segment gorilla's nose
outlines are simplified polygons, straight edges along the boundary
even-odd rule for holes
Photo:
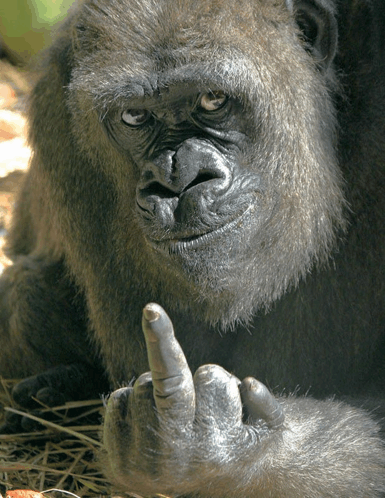
[[[232,177],[230,167],[225,161],[223,157],[211,143],[206,140],[196,139],[187,139],[175,150],[167,150],[158,155],[154,161],[146,163],[137,190],[137,203],[140,211],[145,218],[154,217],[159,218],[162,226],[171,225],[177,221],[186,221],[191,216],[203,217],[205,210],[209,210],[217,198],[224,194],[231,185]]]

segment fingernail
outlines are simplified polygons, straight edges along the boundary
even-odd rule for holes
[[[143,310],[143,314],[145,319],[149,322],[154,322],[158,320],[160,316],[160,314],[156,311],[150,308],[145,307]]]

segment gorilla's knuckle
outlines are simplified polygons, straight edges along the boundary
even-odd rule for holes
[[[146,372],[142,374],[141,374],[135,382],[134,387],[135,388],[151,388],[152,386],[152,376],[151,372]]]
[[[133,387],[134,394],[135,400],[139,401],[140,400],[149,399],[153,399],[153,385],[151,373],[147,371],[147,373],[141,375],[136,381]]]
[[[229,383],[232,377],[225,369],[218,365],[212,364],[207,364],[199,367],[196,371],[194,375],[194,379],[195,383],[206,384],[225,384]]]

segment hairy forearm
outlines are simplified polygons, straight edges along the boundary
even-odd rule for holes
[[[319,401],[309,398],[298,398],[290,397],[282,400],[285,413],[285,425],[279,433],[268,436],[271,440],[262,458],[257,458],[254,471],[239,469],[238,475],[244,473],[238,482],[240,487],[244,487],[242,496],[259,497],[309,497],[313,498],[329,496],[338,497],[380,497],[385,491],[385,446],[379,435],[379,428],[368,412],[336,401]],[[250,479],[250,474],[255,476],[254,483]]]

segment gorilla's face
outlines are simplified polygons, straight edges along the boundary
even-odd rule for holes
[[[208,93],[193,94],[181,99],[177,93],[173,99],[165,98],[158,104],[149,102],[144,108],[124,110],[121,117],[131,153],[140,171],[140,178],[136,191],[136,200],[139,214],[148,238],[156,248],[172,253],[197,249],[208,242],[212,244],[218,236],[224,236],[240,219],[251,202],[256,182],[257,175],[247,175],[240,166],[248,139],[241,121],[241,114],[236,102],[228,98],[221,90]],[[231,119],[232,129],[228,126]]]
[[[218,279],[231,269],[231,261],[243,260],[252,237],[267,214],[260,206],[266,187],[261,171],[252,171],[252,135],[254,128],[248,119],[239,100],[230,96],[220,89],[201,90],[194,84],[187,87],[175,85],[161,89],[145,97],[132,97],[126,107],[114,111],[104,122],[110,136],[124,155],[128,154],[138,172],[135,201],[136,217],[147,241],[159,255],[171,260],[194,280],[206,279],[214,286],[218,285]]]

